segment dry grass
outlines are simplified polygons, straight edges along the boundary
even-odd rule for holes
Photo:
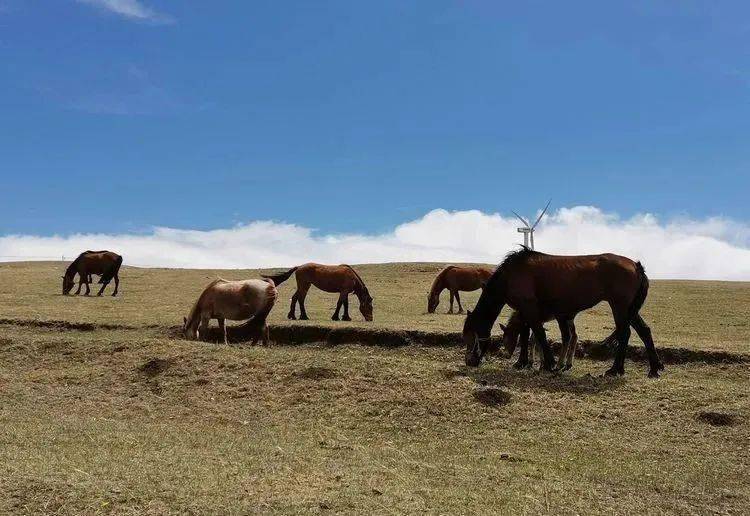
[[[475,372],[463,367],[461,349],[408,346],[396,349],[357,345],[244,347],[171,340],[160,325],[174,325],[213,272],[124,270],[122,299],[88,299],[59,297],[56,264],[0,266],[0,314],[9,319],[63,320],[132,325],[133,329],[90,327],[85,330],[0,323],[0,514],[337,513],[676,514],[746,514],[750,509],[750,396],[747,364],[687,364],[670,367],[659,381],[645,378],[645,364],[627,363],[628,375],[619,379],[598,378],[605,364],[580,359],[571,374],[559,375],[512,370],[505,361],[494,360]],[[741,352],[747,350],[747,284],[655,282],[646,311],[659,343]],[[462,317],[423,315],[427,285],[437,265],[362,266],[361,271],[376,297],[376,326],[458,331]],[[580,319],[581,333],[607,334],[608,318],[595,312]],[[327,321],[335,299],[314,295],[309,312],[320,323]],[[290,291],[287,285],[274,317],[284,316]],[[251,273],[233,271],[222,276],[243,277]],[[728,312],[720,318],[704,317],[712,312]]]

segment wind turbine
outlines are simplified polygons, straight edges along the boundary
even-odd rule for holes
[[[542,212],[534,223],[533,225],[529,225],[529,222],[514,211],[512,212],[517,218],[523,222],[524,226],[517,228],[517,231],[524,234],[524,246],[533,250],[535,249],[534,242],[534,231],[549,207],[552,199],[550,199]]]

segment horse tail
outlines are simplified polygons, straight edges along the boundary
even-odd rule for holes
[[[274,275],[261,275],[262,278],[272,280],[274,283],[274,285],[279,285],[288,279],[299,267],[294,267],[285,272]]]
[[[118,273],[122,264],[123,260],[122,256],[118,255],[115,261],[108,271],[103,274],[99,280],[99,284],[105,284],[111,281]]]
[[[636,271],[639,277],[640,283],[639,287],[629,308],[628,319],[631,320],[637,316],[645,301],[648,294],[649,286],[649,281],[644,268],[640,262],[636,262]]]

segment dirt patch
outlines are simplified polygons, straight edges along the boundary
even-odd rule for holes
[[[120,324],[98,323],[76,322],[61,320],[46,320],[22,319],[0,318],[0,325],[8,325],[25,327],[48,328],[53,329],[92,332],[99,329],[112,330],[125,329],[123,330],[139,329],[139,326],[124,325]]]
[[[473,392],[473,398],[480,403],[487,406],[496,407],[504,406],[510,403],[512,397],[510,393],[498,388],[485,388],[481,389],[478,389]]]
[[[162,373],[168,369],[172,364],[170,360],[163,359],[159,358],[154,358],[147,361],[138,367],[138,371],[148,377],[153,377],[158,375]]]
[[[333,370],[328,368],[315,366],[311,366],[299,371],[296,371],[289,376],[296,379],[314,380],[318,381],[321,380],[334,378],[339,375]]]
[[[713,426],[735,426],[741,422],[741,417],[736,414],[714,411],[700,411],[696,417],[700,421]]]

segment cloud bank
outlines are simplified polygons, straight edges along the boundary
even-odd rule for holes
[[[173,23],[174,19],[167,15],[159,13],[146,6],[138,0],[76,0],[80,3],[91,5],[96,7],[102,10],[110,12],[125,18],[137,21],[156,23]]]
[[[320,234],[312,229],[282,222],[257,221],[225,229],[202,231],[157,227],[146,234],[77,234],[62,236],[7,235],[0,238],[0,260],[49,259],[63,255],[69,260],[85,249],[111,249],[123,254],[126,264],[151,267],[220,268],[287,267],[310,261],[329,263],[372,263],[402,261],[465,262],[497,263],[523,239],[516,231],[519,222],[512,217],[485,213],[476,210],[451,212],[437,208],[418,219],[401,224],[389,232],[374,235],[356,234]],[[546,217],[535,233],[537,250],[554,254],[583,254],[611,252],[642,260],[651,278],[750,280],[750,225],[722,218],[694,219],[685,218],[660,221],[653,215],[645,214],[626,219],[589,205],[560,209]]]

